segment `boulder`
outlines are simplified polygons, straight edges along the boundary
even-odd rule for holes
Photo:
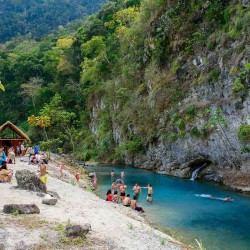
[[[47,189],[45,184],[38,178],[36,174],[28,170],[17,170],[15,176],[17,181],[18,187],[19,188],[23,189],[37,192],[41,192],[46,193]]]
[[[90,230],[91,232],[91,225],[87,223],[82,226],[80,225],[68,226],[66,227],[66,231],[65,232],[67,237],[82,237],[86,235]]]
[[[61,198],[58,193],[54,191],[48,190],[47,193],[48,194],[52,197],[57,199],[61,199]]]
[[[17,214],[39,214],[40,212],[40,210],[37,205],[33,204],[6,204],[8,205],[4,205],[3,210],[4,213],[6,213],[10,214],[16,211],[19,213]]]
[[[57,199],[55,198],[44,198],[42,201],[43,204],[52,205],[56,205],[57,201]]]

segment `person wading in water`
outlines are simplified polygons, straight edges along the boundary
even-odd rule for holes
[[[153,190],[151,183],[150,185],[149,183],[147,187],[140,187],[143,189],[147,189],[148,191],[147,197],[147,201],[152,202]]]
[[[134,187],[133,188],[134,195],[136,196],[136,200],[138,201],[140,192],[141,192],[141,187],[136,183]]]

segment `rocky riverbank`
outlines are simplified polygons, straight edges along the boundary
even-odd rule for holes
[[[187,249],[187,248],[169,236],[155,229],[147,223],[146,219],[142,217],[137,213],[130,209],[116,204],[106,202],[92,193],[85,190],[87,185],[82,179],[80,186],[74,181],[74,176],[70,173],[71,169],[66,170],[64,175],[65,181],[58,179],[59,175],[59,169],[56,163],[49,163],[47,190],[55,192],[61,197],[55,205],[42,204],[43,197],[41,197],[41,193],[19,189],[16,188],[16,181],[14,177],[13,184],[1,183],[0,214],[0,249],[88,249],[175,249]],[[34,214],[22,215],[14,212],[10,214],[3,213],[3,207],[7,204],[35,204],[39,207],[40,213]],[[76,238],[68,237],[65,233],[66,227],[70,225],[85,225],[90,224],[91,230],[86,237],[80,237]],[[20,162],[18,158],[16,165],[10,165],[15,171],[26,169],[32,172],[36,172],[37,167],[32,165],[28,165],[27,162]]]

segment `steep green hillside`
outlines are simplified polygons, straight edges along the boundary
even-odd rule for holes
[[[124,161],[145,167],[160,169],[166,173],[187,178],[194,165],[208,162],[237,169],[247,161],[250,150],[249,139],[249,55],[249,5],[246,1],[234,0],[229,1],[221,0],[191,0],[187,1],[165,0],[121,0],[108,2],[96,15],[90,16],[74,35],[65,33],[61,38],[48,37],[40,42],[30,41],[15,41],[6,43],[1,49],[0,60],[0,79],[6,88],[6,93],[1,93],[1,110],[6,110],[0,118],[1,123],[8,119],[20,123],[27,128],[26,118],[32,114],[50,117],[50,125],[45,129],[50,140],[44,146],[55,149],[60,148],[67,152],[72,151],[80,158],[84,160],[94,159]],[[45,140],[45,135],[39,126],[29,127],[29,132],[34,140]]]
[[[96,12],[100,7],[101,2],[102,4],[106,0],[76,0],[72,1],[66,0],[27,0],[23,1],[17,0],[0,0],[0,42],[6,41],[17,35],[28,35],[34,38],[38,38],[56,29],[61,25],[65,25],[69,22],[83,17],[84,15]]]

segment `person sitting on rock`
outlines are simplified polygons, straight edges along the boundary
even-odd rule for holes
[[[112,202],[112,196],[110,188],[107,192],[106,197],[106,201],[108,201]]]
[[[117,190],[116,192],[115,190],[112,200],[114,203],[118,203],[119,202],[119,198]]]
[[[30,159],[29,164],[37,164],[38,163],[37,156],[36,158],[35,154],[34,154],[30,156]]]
[[[123,202],[123,206],[130,207],[130,201],[131,203],[130,194],[126,194],[128,195],[124,198]]]
[[[131,199],[130,207],[135,210],[141,212],[145,212],[143,208],[142,207],[138,207],[136,204],[137,200],[137,198],[135,194],[132,200]]]
[[[6,161],[3,161],[0,169],[0,182],[11,182],[13,176],[13,172],[12,170],[8,168],[7,163]]]

